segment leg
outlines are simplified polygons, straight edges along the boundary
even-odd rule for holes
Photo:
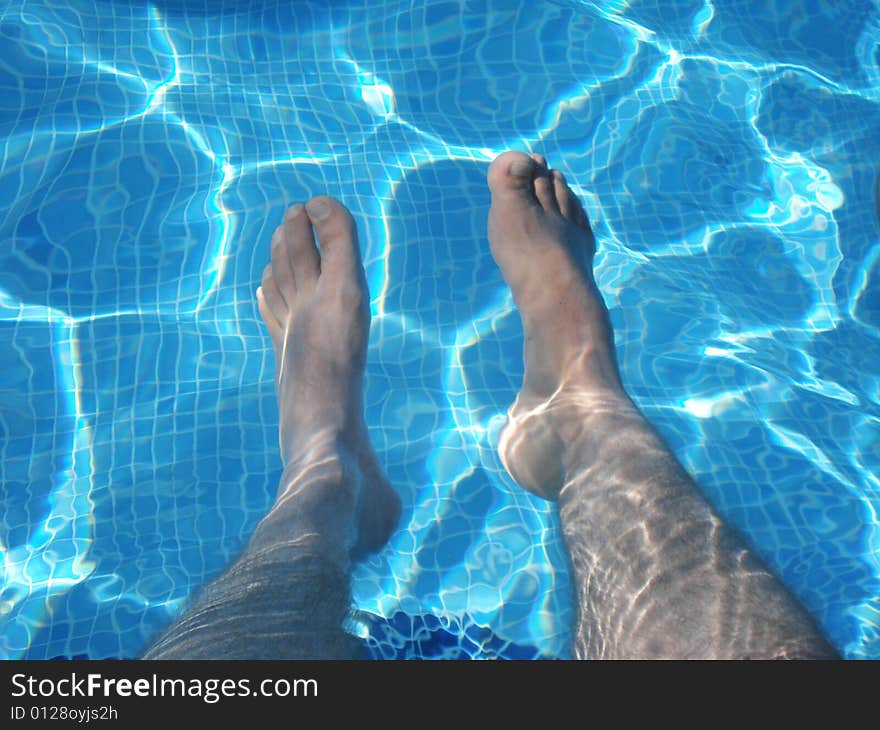
[[[488,223],[491,250],[513,292],[525,331],[525,377],[498,448],[510,474],[528,490],[559,502],[562,529],[574,572],[579,612],[575,635],[575,655],[581,658],[739,658],[836,656],[805,611],[747,548],[737,534],[719,520],[665,444],[627,396],[620,381],[608,314],[591,273],[595,244],[584,210],[559,173],[548,169],[541,156],[510,152],[501,155],[488,170],[493,200]]]
[[[244,553],[224,575],[212,583],[167,633],[147,652],[146,659],[209,658],[238,659],[353,658],[358,645],[341,627],[349,608],[349,562],[384,545],[399,516],[400,501],[382,474],[369,442],[363,414],[362,386],[369,326],[369,299],[353,221],[347,210],[333,198],[321,197],[289,209],[272,237],[271,262],[265,269],[257,303],[274,345],[281,456],[285,466],[274,507],[257,527]],[[321,246],[316,248],[313,226]]]

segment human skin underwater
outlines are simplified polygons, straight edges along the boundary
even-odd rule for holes
[[[525,334],[523,383],[499,440],[500,456],[511,476],[528,491],[556,502],[574,579],[577,612],[572,651],[576,658],[836,658],[811,617],[702,497],[693,480],[628,396],[621,382],[608,313],[592,272],[595,242],[585,210],[559,171],[552,170],[541,155],[507,151],[488,168],[490,249],[517,303]],[[280,418],[279,439],[284,469],[274,506],[256,528],[245,551],[147,651],[145,658],[355,658],[362,648],[341,626],[350,608],[351,562],[382,547],[399,519],[401,502],[385,477],[369,441],[364,415],[363,382],[370,318],[369,297],[354,220],[342,203],[327,196],[290,207],[272,236],[271,255],[256,297],[273,345]]]

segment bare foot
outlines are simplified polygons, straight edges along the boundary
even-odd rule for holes
[[[347,488],[353,489],[355,524],[354,557],[378,550],[386,542],[400,515],[400,500],[384,476],[369,441],[363,406],[363,382],[370,317],[368,291],[353,218],[343,205],[330,197],[320,196],[307,203],[290,207],[272,237],[270,264],[266,266],[257,296],[259,308],[275,348],[276,390],[279,401],[279,441],[286,474],[303,474],[329,463],[339,465]],[[278,499],[280,503],[292,486],[282,482]]]
[[[620,382],[609,318],[591,271],[596,245],[585,211],[560,172],[549,170],[542,156],[510,151],[499,156],[489,167],[488,181],[492,196],[488,227],[491,252],[511,289],[523,323],[525,372],[522,387],[508,415],[508,422],[500,436],[499,453],[510,475],[526,489],[548,499],[556,499],[565,479],[563,430],[572,425],[564,422],[591,408],[632,407]]]

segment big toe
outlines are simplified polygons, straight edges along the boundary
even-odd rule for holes
[[[538,163],[527,154],[517,151],[507,151],[498,156],[490,165],[487,176],[488,184],[493,196],[518,198],[538,206],[538,201],[535,195],[534,180],[535,173],[538,168]]]

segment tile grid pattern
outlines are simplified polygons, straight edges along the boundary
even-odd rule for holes
[[[375,656],[565,657],[571,611],[565,561],[553,510],[512,484],[493,453],[498,430],[521,377],[521,332],[516,312],[486,247],[487,162],[507,147],[540,151],[563,170],[587,204],[600,241],[597,276],[612,311],[626,384],[724,515],[738,526],[817,615],[831,638],[848,657],[880,657],[880,576],[876,512],[880,463],[880,236],[872,197],[878,162],[864,151],[880,148],[880,14],[874,2],[806,2],[797,23],[758,0],[647,0],[514,4],[503,2],[323,3],[0,1],[0,350],[5,368],[0,378],[0,657],[136,656],[150,636],[235,555],[269,504],[279,475],[271,352],[253,302],[271,231],[286,205],[324,191],[343,199],[357,217],[374,301],[366,399],[371,436],[406,509],[388,550],[357,567],[353,589],[363,616],[352,624]]]

